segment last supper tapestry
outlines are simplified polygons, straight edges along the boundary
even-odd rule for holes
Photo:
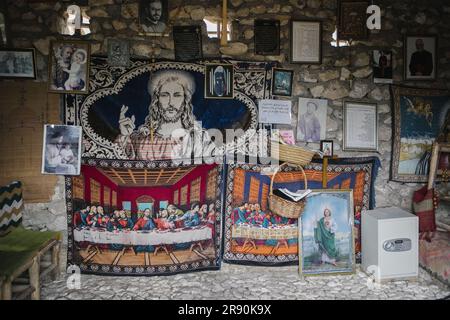
[[[68,253],[68,263],[79,267],[83,273],[126,275],[160,275],[220,268],[222,193],[223,184],[222,173],[223,165],[195,165],[185,166],[164,161],[146,162],[132,162],[128,161],[84,159],[80,176],[66,177],[66,192],[69,230]]]
[[[134,160],[146,161],[215,156],[223,154],[230,145],[222,138],[223,144],[218,143],[217,131],[225,138],[227,129],[241,130],[233,144],[245,149],[245,141],[253,136],[258,126],[257,111],[257,101],[268,97],[273,63],[267,62],[244,62],[228,60],[207,61],[198,63],[133,61],[129,68],[110,67],[105,59],[97,57],[91,60],[91,70],[90,93],[86,96],[66,95],[64,100],[65,108],[65,124],[82,126],[84,137],[83,141],[84,147],[83,158]],[[210,62],[233,71],[230,84],[233,88],[233,96],[226,99],[220,95],[212,99],[205,94],[206,88],[214,85],[214,77],[206,77],[206,67]],[[208,139],[214,134],[214,139]]]

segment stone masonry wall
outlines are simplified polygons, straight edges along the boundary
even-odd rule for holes
[[[389,181],[389,175],[392,147],[392,110],[389,86],[373,84],[370,64],[370,55],[373,49],[392,49],[394,54],[394,79],[396,84],[421,87],[450,88],[450,2],[443,0],[374,1],[382,10],[382,30],[370,32],[369,40],[354,42],[351,47],[334,47],[330,45],[336,24],[337,0],[229,0],[229,16],[233,21],[233,42],[239,42],[228,49],[234,58],[245,60],[275,60],[296,71],[293,102],[293,128],[295,132],[298,109],[297,103],[298,97],[325,98],[329,100],[327,138],[334,140],[336,152],[339,156],[357,157],[374,154],[382,159],[382,166],[376,184],[376,194],[377,206],[398,206],[411,209],[412,192],[422,185],[404,184]],[[138,1],[106,0],[90,1],[87,13],[91,18],[91,34],[82,38],[92,42],[92,53],[106,55],[106,39],[114,37],[131,40],[132,54],[137,57],[164,59],[174,59],[174,45],[171,37],[147,37],[139,35],[138,17]],[[47,63],[50,39],[63,38],[56,32],[67,3],[61,2],[28,3],[24,0],[9,0],[10,35],[14,47],[25,48],[34,46],[37,50],[38,77],[43,82],[47,77]],[[343,135],[342,107],[344,99],[370,100],[379,103],[379,154],[341,151]],[[403,82],[403,35],[412,34],[439,34],[439,53],[438,80],[434,82]],[[291,18],[311,18],[323,20],[323,65],[290,65],[288,57],[290,44],[289,35],[289,22]],[[202,24],[203,35],[204,57],[216,57],[220,55],[218,40],[206,37],[206,26],[203,22],[204,17],[221,17],[221,1],[189,0],[169,0],[170,21],[179,25]],[[64,179],[60,178],[52,203],[26,206],[26,224],[40,228],[65,230]],[[281,35],[282,55],[266,57],[254,55],[253,22],[255,18],[271,18],[281,20]],[[439,215],[449,218],[449,207],[441,207]],[[352,75],[355,81],[350,81]]]

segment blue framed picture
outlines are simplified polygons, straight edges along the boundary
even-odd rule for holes
[[[274,68],[273,69],[272,94],[273,96],[292,97],[293,78],[294,72],[293,70]]]

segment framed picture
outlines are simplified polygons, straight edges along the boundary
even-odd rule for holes
[[[291,46],[290,63],[318,64],[322,64],[322,21],[291,20],[290,25]]]
[[[0,78],[21,79],[36,79],[35,49],[0,49]]]
[[[119,39],[108,39],[108,64],[113,67],[128,67],[130,64],[130,51],[129,42],[125,40]]]
[[[393,83],[393,58],[392,51],[388,50],[374,50],[372,55],[373,71],[374,83],[391,84]]]
[[[277,68],[273,68],[273,79],[272,83],[271,92],[273,96],[292,97],[293,79],[294,74],[294,70],[282,69]]]
[[[301,233],[301,246],[300,269],[302,274],[306,276],[330,274],[351,274],[355,272],[354,236],[353,230],[354,226],[354,215],[353,194],[353,190],[315,190],[308,196],[306,206],[301,218],[301,223],[299,223],[299,233]]]
[[[205,69],[205,99],[234,99],[234,70],[232,64],[206,64]]]
[[[323,154],[324,157],[333,157],[334,153],[334,142],[331,140],[322,140],[320,143],[320,149]]]
[[[441,133],[445,131],[445,126],[446,120],[450,115],[450,92],[441,90],[400,87],[392,87],[392,94],[394,102],[394,115],[393,152],[391,166],[391,180],[400,182],[411,183],[420,183],[428,181],[429,165],[431,156],[432,144]],[[441,177],[437,177],[437,181],[442,181]]]
[[[437,70],[437,64],[438,58],[437,53],[438,43],[438,39],[436,35],[428,35],[423,36],[417,35],[406,35],[404,42],[404,66],[405,80],[436,80]]]
[[[79,175],[81,166],[81,150],[82,128],[78,126],[56,125],[48,125],[50,124],[44,126],[44,138],[42,158],[42,167],[41,171],[43,174],[66,175]]]
[[[139,23],[143,32],[150,35],[163,35],[167,28],[168,24],[168,0],[140,0],[139,5]]]
[[[343,108],[344,129],[343,144],[343,150],[348,151],[371,151],[375,152],[378,151],[378,121],[377,104],[355,101],[345,101]]]
[[[57,93],[85,94],[89,94],[90,50],[90,43],[85,41],[53,41],[51,44],[49,67],[49,91]]]
[[[9,42],[8,32],[9,24],[8,26],[7,15],[7,10],[6,1],[2,1],[0,4],[0,48],[5,47],[7,47]]]
[[[277,20],[258,19],[254,21],[254,35],[255,55],[280,55],[280,22],[281,21]]]
[[[368,38],[367,17],[367,9],[370,5],[369,1],[347,0],[340,0],[338,4],[338,40],[363,40]]]
[[[326,138],[326,126],[327,118],[328,100],[324,99],[317,99],[299,98],[298,115],[297,138],[298,141],[310,142],[314,142],[318,143]]]
[[[199,60],[203,58],[202,39],[202,33],[201,26],[197,25],[192,25],[188,26],[173,26],[173,35],[175,50],[175,61],[186,61]]]

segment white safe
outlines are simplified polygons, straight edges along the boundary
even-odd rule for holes
[[[419,234],[418,217],[408,212],[398,208],[392,207],[390,208],[381,208],[374,210],[364,212],[361,216],[362,222],[361,232],[362,270],[368,274],[372,274],[377,282],[406,279],[413,279],[418,277],[419,262],[418,259],[418,238]]]

